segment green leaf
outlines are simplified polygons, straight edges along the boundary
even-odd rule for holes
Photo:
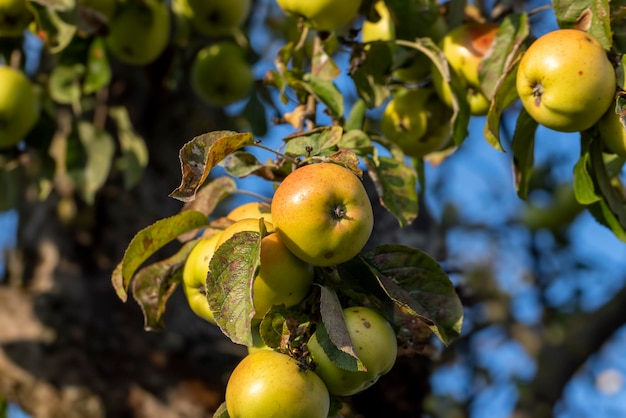
[[[188,231],[202,226],[208,224],[208,218],[203,214],[196,211],[185,211],[171,217],[162,219],[147,227],[138,232],[133,238],[129,244],[125,252],[122,260],[116,267],[112,274],[112,283],[119,298],[125,302],[127,299],[127,290],[131,280],[137,269],[152,255],[167,244],[175,239],[180,235]]]
[[[224,402],[223,401],[215,412],[212,418],[230,418],[226,407],[226,403]]]
[[[322,322],[317,324],[316,330],[316,334],[318,342],[331,361],[341,368],[350,371],[366,371],[367,369],[358,357],[350,337],[348,329],[343,316],[343,310],[336,293],[332,288],[325,286],[320,286],[321,291],[320,296],[320,310],[322,318]]]
[[[337,120],[343,118],[344,108],[344,99],[342,94],[333,82],[312,74],[308,73],[303,76],[303,79],[301,85],[320,102],[327,107],[332,117]]]
[[[120,169],[124,172],[124,184],[127,189],[134,187],[139,182],[148,163],[148,150],[144,138],[139,135],[134,129],[127,109],[120,106],[118,107],[113,107],[109,109],[109,114],[115,123],[117,128],[117,133],[122,152],[121,163]]]
[[[147,331],[159,331],[164,329],[163,318],[166,308],[166,304],[172,294],[182,279],[182,274],[186,259],[198,240],[186,242],[176,254],[164,260],[157,262],[145,267],[138,271],[133,282],[132,291],[133,297],[141,308],[144,316],[144,329]]]
[[[193,200],[198,189],[203,183],[212,169],[221,161],[233,152],[247,145],[252,145],[254,142],[254,136],[250,133],[239,133],[231,131],[214,131],[195,137],[181,148],[179,155],[182,172],[182,180],[180,186],[172,192],[169,196],[182,201],[187,202]]]
[[[104,39],[101,37],[95,37],[88,50],[85,76],[83,81],[82,88],[84,94],[92,94],[109,85],[111,81],[112,74],[105,48]]]
[[[603,142],[597,137],[592,139],[589,150],[591,169],[598,191],[602,197],[608,208],[614,215],[615,219],[619,224],[621,228],[626,229],[626,199],[624,195],[622,185],[618,183],[614,185],[607,173],[603,157]]]
[[[366,114],[367,106],[364,100],[359,98],[353,105],[347,118],[343,126],[345,131],[356,130],[362,130],[365,119]]]
[[[420,250],[400,245],[381,245],[371,252],[365,253],[361,257],[372,269],[390,298],[405,312],[423,320],[444,344],[449,344],[452,340],[460,335],[463,317],[463,308],[459,298],[449,278],[436,261]]]
[[[218,164],[225,169],[228,173],[234,177],[241,178],[245,177],[260,169],[264,166],[261,162],[259,162],[255,155],[245,151],[235,151],[227,156],[227,157]]]
[[[613,32],[613,46],[618,52],[623,54],[626,53],[626,25],[623,24],[626,18],[626,0],[613,0],[609,2],[611,17],[611,28]],[[626,58],[622,57],[623,63]],[[622,84],[619,85],[624,88]]]
[[[230,338],[234,343],[250,346],[253,344],[251,325],[255,313],[252,296],[253,281],[257,274],[260,267],[260,254],[262,234],[254,231],[244,231],[236,233],[224,243],[219,246],[211,260],[207,280],[207,300],[216,322],[224,334]]]
[[[608,50],[612,47],[612,36],[610,22],[609,0],[601,0],[594,2],[581,2],[569,0],[554,0],[552,4],[559,28],[576,28],[587,32],[597,39],[604,48]]]
[[[404,227],[412,223],[418,215],[418,199],[416,183],[417,176],[414,170],[402,162],[388,157],[380,157],[375,160],[371,158],[365,158],[365,163],[368,169],[367,172],[374,183],[381,203],[389,212],[395,216],[398,221],[400,226]]]
[[[341,71],[335,62],[332,58],[323,48],[319,48],[316,52],[312,59],[311,68],[316,71],[312,74],[317,77],[321,80],[325,80],[330,81],[336,79],[341,73]]]
[[[63,104],[75,104],[79,103],[82,94],[81,85],[81,81],[85,73],[85,66],[82,64],[75,64],[73,65],[61,65],[54,67],[50,75],[49,82],[49,92],[52,99],[58,103]]]
[[[513,148],[513,162],[515,177],[515,183],[518,196],[525,201],[529,188],[529,183],[534,164],[535,132],[539,124],[522,108],[518,116],[512,142]]]
[[[374,108],[382,105],[391,94],[387,86],[387,79],[390,73],[392,62],[392,55],[388,44],[380,42],[369,43],[367,51],[362,48],[355,48],[352,63],[353,68],[350,74],[354,82],[359,96],[364,102],[368,108]]]
[[[589,147],[585,145],[583,139],[581,147],[581,155],[574,167],[574,193],[577,201],[583,205],[587,205],[596,202],[602,198],[596,194],[593,178],[589,170],[591,165],[590,160]]]
[[[258,94],[252,94],[245,107],[242,113],[242,115],[250,126],[253,133],[257,136],[263,136],[267,134],[268,127],[267,122],[266,107],[260,99],[259,100]]]
[[[607,204],[603,199],[589,206],[588,207],[589,211],[597,222],[611,230],[618,239],[623,242],[626,242],[626,230],[620,223]]]
[[[370,138],[366,133],[361,130],[357,129],[347,131],[346,129],[339,142],[337,146],[341,149],[348,149],[362,156],[371,155],[374,151],[374,147]]]
[[[302,133],[297,134],[286,138],[287,143],[284,152],[286,155],[295,156],[301,156],[308,157],[322,155],[329,155],[337,150],[337,146],[343,134],[343,129],[339,126],[324,126]]]

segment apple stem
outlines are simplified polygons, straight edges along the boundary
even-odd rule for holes
[[[287,160],[297,165],[301,163],[298,159],[280,152],[275,149],[268,147],[264,145],[259,141],[255,141],[251,146],[254,146],[274,154],[280,158]]]

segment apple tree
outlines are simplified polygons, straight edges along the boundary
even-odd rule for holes
[[[626,151],[626,3],[622,1],[485,2],[408,0],[0,0],[0,208],[17,232],[5,258],[0,295],[0,397],[37,417],[174,416],[256,417],[470,416],[483,388],[501,383],[494,341],[517,348],[536,370],[507,374],[506,383],[514,386],[514,402],[502,416],[547,417],[564,404],[565,387],[626,321],[622,312],[626,291],[617,283],[595,309],[583,308],[585,287],[574,278],[593,271],[593,263],[580,258],[577,224],[585,216],[617,248],[626,242],[626,196],[622,182]],[[503,198],[487,200],[454,167],[477,167],[468,151],[479,145],[484,158],[506,165],[510,182],[492,175],[484,194]],[[454,397],[435,383],[453,364],[463,366],[470,387]],[[522,283],[539,313],[523,320],[517,309]],[[568,147],[544,158],[550,139],[559,137]],[[554,296],[559,285],[580,297],[564,300]],[[458,191],[470,196],[468,205],[454,204]],[[473,204],[483,217],[467,216]],[[267,370],[276,370],[280,378],[267,379]]]

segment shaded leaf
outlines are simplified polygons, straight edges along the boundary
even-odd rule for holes
[[[113,107],[109,109],[109,114],[116,124],[118,136],[122,152],[121,162],[122,166],[120,168],[124,174],[124,184],[127,189],[134,187],[139,182],[148,163],[148,150],[144,138],[135,131],[130,118],[128,111],[125,107],[120,106],[118,107]]]
[[[512,142],[513,148],[513,160],[515,179],[515,184],[518,196],[522,199],[526,199],[529,188],[529,183],[534,164],[535,132],[539,124],[522,108],[518,116]]]
[[[196,192],[205,180],[213,167],[233,152],[247,145],[251,145],[255,142],[252,133],[239,133],[231,131],[214,131],[196,137],[184,145],[180,150],[179,157],[181,163],[182,179],[180,186],[172,192],[169,196],[182,201],[187,202],[193,200]]]
[[[374,150],[374,146],[370,138],[364,131],[357,129],[351,130],[346,130],[340,140],[338,144],[340,149],[348,149],[354,152],[359,155],[364,156],[373,154]]]
[[[76,33],[77,27],[77,13],[74,1],[70,0],[66,1],[62,0],[46,2],[41,3],[34,1],[30,2],[38,28],[38,34],[44,42],[52,54],[58,53],[67,47]]]
[[[608,175],[603,157],[603,143],[599,138],[595,137],[591,142],[589,149],[590,161],[592,173],[597,187],[597,192],[599,192],[608,209],[614,214],[615,219],[619,224],[622,229],[626,229],[626,200],[621,185],[614,185]]]
[[[234,343],[251,346],[253,342],[251,327],[252,319],[255,313],[252,296],[253,281],[260,267],[260,251],[263,234],[253,231],[246,231],[236,233],[217,248],[210,262],[209,273],[207,277],[207,300],[216,322],[224,334],[230,338]]]
[[[331,361],[341,368],[350,371],[365,371],[367,370],[357,355],[351,340],[348,329],[343,316],[343,309],[335,292],[332,288],[325,286],[320,286],[320,310],[322,318],[322,322],[317,324],[316,330],[316,334],[318,342]]]
[[[150,256],[183,233],[207,224],[209,219],[203,214],[196,211],[185,211],[173,216],[162,219],[147,227],[138,232],[133,238],[126,249],[122,260],[116,267],[112,274],[112,283],[119,298],[123,301],[127,301],[127,290],[131,280],[136,271]]]
[[[105,130],[96,128],[92,123],[85,121],[79,121],[77,127],[78,136],[85,153],[85,158],[82,162],[82,166],[80,171],[74,173],[74,178],[83,198],[87,203],[93,203],[95,199],[96,194],[107,180],[111,167],[115,152],[115,144],[113,139],[109,133]]]
[[[352,69],[350,74],[354,82],[359,96],[368,108],[374,108],[382,105],[391,94],[387,86],[387,80],[392,64],[392,54],[388,44],[381,42],[375,42],[367,45],[368,47],[367,51],[361,48],[355,48],[355,54],[352,58]]]
[[[190,202],[185,203],[180,211],[192,210],[200,212],[209,217],[220,201],[233,193],[237,190],[236,182],[230,177],[226,176],[222,176],[212,180],[200,189],[196,195],[196,199]]]
[[[0,213],[16,207],[22,194],[22,189],[20,179],[22,172],[21,168],[17,160],[8,160],[1,156],[0,157],[0,189],[3,193],[0,193]]]
[[[353,105],[348,116],[345,121],[343,126],[345,131],[356,130],[362,130],[365,119],[367,107],[366,102],[362,99],[357,99]]]
[[[212,418],[230,418],[226,407],[226,403],[222,402],[218,408],[214,413]]]
[[[369,158],[365,158],[365,163],[367,167],[367,171],[375,186],[381,203],[389,212],[395,216],[398,221],[400,226],[404,227],[412,223],[418,215],[418,198],[416,186],[417,178],[416,172],[411,168],[402,162],[388,157],[380,157],[376,160]]]
[[[581,149],[581,155],[574,167],[574,180],[573,184],[575,197],[578,202],[584,205],[587,205],[595,202],[601,199],[596,193],[593,179],[589,171],[590,165],[590,160],[589,147],[583,139]]]
[[[145,267],[138,271],[133,282],[132,291],[133,297],[141,308],[144,316],[144,329],[147,331],[164,330],[163,318],[168,300],[182,279],[182,274],[185,263],[189,254],[197,242],[196,240],[185,243],[176,254],[168,258]]]
[[[83,93],[88,94],[92,94],[109,85],[112,77],[112,73],[105,49],[104,39],[101,37],[96,37],[91,44],[88,51],[85,75],[82,86]]]
[[[323,79],[313,74],[308,73],[303,76],[302,86],[320,102],[326,106],[334,119],[340,119],[343,117],[344,109],[344,99],[342,94],[337,87],[332,81]]]
[[[360,257],[372,268],[386,292],[402,310],[425,321],[437,337],[445,344],[449,344],[452,340],[460,335],[463,317],[463,307],[451,281],[436,261],[420,250],[400,245],[381,245],[371,252],[365,253]]]
[[[52,99],[58,103],[63,104],[77,104],[80,100],[82,94],[81,83],[83,77],[85,73],[85,66],[82,64],[76,64],[72,65],[60,65],[53,68],[49,79],[48,90]]]

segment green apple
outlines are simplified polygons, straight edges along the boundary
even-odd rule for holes
[[[23,33],[33,19],[33,15],[27,6],[27,0],[0,0],[0,38],[7,37],[17,37],[22,36]]]
[[[173,0],[173,6],[174,10],[178,11],[188,19],[195,30],[199,33],[209,36],[217,36],[228,35],[235,29],[241,26],[250,13],[252,2],[251,0]]]
[[[31,83],[24,73],[18,70],[3,65],[0,69],[0,148],[5,148],[12,147],[25,138],[25,137],[38,121],[40,113],[40,103]]]
[[[395,26],[390,11],[383,0],[377,0],[374,4],[374,8],[379,16],[378,21],[364,20],[361,30],[361,39],[363,43],[378,41],[395,41]]]
[[[586,130],[596,123],[607,110],[613,101],[616,89],[616,78],[615,71],[602,45],[592,36],[584,31],[573,29],[560,29],[548,33],[540,37],[532,43],[521,59],[517,72],[516,85],[522,104],[531,117],[540,124],[553,130],[565,132],[573,132]]]
[[[117,4],[115,12],[109,23],[109,32],[106,38],[106,43],[109,50],[118,60],[127,64],[140,66],[149,64],[158,58],[165,49],[168,43],[171,25],[168,7],[161,0],[123,0]]]
[[[362,1],[363,0],[277,0],[279,7],[287,14],[293,16],[302,18],[307,25],[314,29],[322,31],[331,31],[347,24],[356,17]]]
[[[190,77],[192,86],[198,97],[206,103],[213,106],[225,106],[246,98],[251,92],[254,82],[254,76],[250,64],[246,61],[243,49],[230,41],[223,41],[205,47],[198,52],[192,65]]]
[[[419,141],[426,134],[429,114],[425,105],[434,90],[427,88],[415,88],[413,89],[403,89],[395,93],[393,98],[389,101],[384,110],[381,120],[381,129],[384,136],[391,141],[400,147],[404,153],[410,156],[420,156],[421,152]]]
[[[622,157],[626,157],[626,123],[623,117],[616,113],[615,108],[611,107],[601,118],[598,123],[598,127],[601,138],[610,151]]]
[[[343,315],[350,339],[357,355],[366,369],[365,371],[350,371],[340,367],[332,361],[321,345],[316,331],[307,343],[307,347],[315,364],[315,373],[321,377],[331,394],[342,396],[352,395],[364,391],[376,383],[381,376],[389,372],[395,364],[397,353],[397,341],[395,333],[390,323],[379,313],[367,307],[355,306],[343,310]]]

